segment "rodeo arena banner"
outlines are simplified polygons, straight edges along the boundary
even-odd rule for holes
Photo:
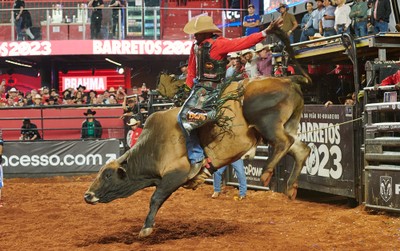
[[[329,192],[323,191],[326,187],[337,194],[351,197],[354,180],[354,142],[353,123],[347,123],[353,119],[353,106],[330,106],[323,109],[319,106],[313,106],[305,106],[299,130],[299,136],[303,142],[307,143],[311,150],[310,156],[306,161],[306,163],[301,172],[299,180],[299,187],[311,189],[311,186],[314,190],[320,186],[322,192]]]
[[[77,141],[53,141],[31,142],[5,142],[3,158],[3,165],[4,173],[9,176],[17,176],[36,175],[40,176],[70,174],[97,172],[101,166],[109,161],[119,157],[119,141],[115,139],[109,140]]]
[[[300,125],[299,126],[299,136],[302,141],[308,144],[311,149],[311,153],[302,170],[299,179],[299,187],[324,192],[335,192],[335,194],[351,197],[353,196],[354,170],[354,154],[353,145],[354,139],[352,123],[346,123],[353,119],[353,106],[335,106],[325,107],[317,105],[312,106],[305,106]],[[261,181],[261,176],[266,164],[268,157],[268,146],[258,146],[255,158],[251,160],[244,160],[245,170],[249,187],[257,189],[269,189],[281,192],[285,190],[287,180],[294,164],[292,157],[288,156],[284,157],[280,163],[276,168],[269,187],[264,187]],[[229,167],[225,175],[227,184],[234,185],[238,185],[238,180],[233,168]]]

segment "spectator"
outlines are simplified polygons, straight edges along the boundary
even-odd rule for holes
[[[126,137],[127,145],[131,148],[134,146],[137,141],[139,137],[142,132],[142,128],[139,127],[140,123],[141,122],[135,119],[136,118],[131,118],[128,124],[127,122],[127,125],[131,128],[128,132]]]
[[[3,175],[2,162],[3,146],[4,144],[2,136],[2,131],[0,128],[0,207],[3,207],[2,196],[1,191],[3,187],[4,183],[3,185]]]
[[[96,97],[97,96],[97,92],[93,90],[90,90],[88,94],[88,97],[86,105],[87,104],[94,104],[93,101]]]
[[[246,177],[243,160],[239,159],[231,164],[236,173],[238,179],[239,185],[239,197],[237,197],[237,200],[241,200],[245,199],[247,191],[247,182]],[[213,178],[214,182],[213,181],[214,192],[211,197],[214,198],[220,197],[219,196],[221,192],[221,187],[222,175],[226,169],[227,167],[228,166],[223,166],[216,171]]]
[[[56,103],[56,101],[54,97],[52,96],[50,96],[46,101],[47,105],[54,106],[54,105],[58,105],[58,103]]]
[[[104,8],[104,5],[103,0],[90,0],[88,4],[88,7],[91,7],[93,10],[91,17],[90,29],[91,31],[91,39],[101,39],[101,34],[102,14],[102,8]]]
[[[307,2],[306,5],[307,12],[303,17],[300,25],[302,30],[301,36],[300,38],[300,42],[308,41],[310,36],[314,36],[314,35],[318,29],[318,22],[316,26],[316,29],[314,29],[313,20],[318,17],[317,10],[318,10],[318,3],[320,3],[319,5],[322,6],[322,0],[318,0],[316,1],[317,5],[317,9],[313,12],[313,3],[311,2]],[[315,17],[313,16],[315,11]]]
[[[123,16],[124,11],[123,7],[127,6],[126,5],[126,1],[124,0],[111,0],[110,4],[109,5],[112,9],[112,38],[118,38],[119,40],[119,33],[115,33],[117,32],[117,28],[118,26],[118,32],[121,31],[121,25],[124,21],[124,14]],[[119,19],[120,13],[122,14],[121,17],[121,24],[119,24]],[[122,36],[123,38],[123,33]]]
[[[87,112],[83,114],[86,116],[86,120],[82,123],[81,136],[82,139],[100,139],[102,135],[102,127],[100,122],[94,118],[95,113],[97,112],[87,108]]]
[[[38,131],[37,126],[33,123],[31,123],[30,119],[26,118],[23,120],[23,124],[21,128],[21,134],[19,139],[21,140],[28,141],[40,140],[41,138],[41,137]]]
[[[271,76],[272,72],[272,53],[269,45],[264,45],[261,43],[257,43],[256,46],[255,52],[258,54],[257,69],[261,76]]]
[[[389,19],[391,12],[391,6],[389,0],[374,0],[373,4],[372,5],[372,11],[371,15],[372,19],[372,23],[374,26],[374,33],[376,34],[380,32],[386,32],[388,31],[388,27]]]
[[[178,69],[180,69],[181,73],[178,77],[179,80],[186,80],[188,67],[188,62],[187,60],[185,61],[181,61],[179,64]]]
[[[39,106],[43,105],[42,100],[42,98],[40,94],[36,94],[33,100],[33,106]]]
[[[379,86],[395,85],[396,87],[396,88],[400,89],[400,70],[397,71],[397,72],[389,76],[382,80],[382,81]]]
[[[240,56],[235,52],[232,53],[228,55],[229,59],[229,63],[228,63],[226,72],[225,77],[227,79],[232,78],[236,75],[235,73],[239,71],[241,67],[241,65],[239,69],[237,69],[238,65],[240,62]]]
[[[355,35],[358,37],[362,37],[367,35],[368,34],[367,27],[367,21],[368,21],[367,17],[368,7],[367,2],[366,2],[362,0],[355,0],[355,4],[351,7],[350,17],[354,22],[354,27]]]
[[[14,19],[17,35],[17,40],[19,41],[23,40],[23,32],[25,29],[25,33],[29,36],[31,40],[34,40],[35,38],[30,29],[31,26],[32,28],[32,21],[31,16],[28,10],[25,9],[25,2],[22,0],[15,0],[13,7],[14,11]]]
[[[120,85],[116,92],[115,98],[116,98],[118,104],[122,104],[124,100],[124,98],[126,95],[124,88],[121,86]]]
[[[8,99],[9,99],[11,103],[10,105],[13,106],[15,104],[17,104],[19,99],[18,94],[19,94],[18,89],[17,91],[15,87],[11,88],[8,92]]]
[[[257,14],[255,14],[255,9],[253,4],[249,4],[248,7],[248,15],[246,15],[243,19],[243,26],[246,27],[245,34],[245,36],[251,35],[251,34],[259,32],[260,30],[259,26],[261,21],[261,17]]]
[[[257,65],[257,59],[254,55],[254,51],[251,49],[246,49],[241,52],[242,56],[246,61],[245,68],[246,75],[250,78],[253,78],[258,76],[261,74],[258,72]]]
[[[320,23],[320,32],[322,29],[323,35],[324,37],[328,37],[331,36],[336,35],[335,26],[335,7],[330,4],[332,4],[331,0],[323,0],[323,4],[325,7],[322,13],[322,19]]]
[[[347,5],[345,3],[346,0],[336,0],[337,6],[334,13],[335,15],[335,30],[337,34],[341,34],[345,33],[350,34],[350,29],[351,21],[350,16],[351,8]]]
[[[298,24],[293,14],[288,13],[289,6],[287,4],[281,3],[277,9],[275,10],[280,13],[283,20],[283,24],[281,28],[282,30],[288,34],[290,40],[290,44],[294,42],[294,37],[293,33],[294,31],[298,26]]]
[[[77,87],[77,91],[80,91],[83,95],[86,89],[86,86],[80,85]]]
[[[367,7],[368,5],[367,18],[368,21],[367,26],[368,33],[369,35],[374,33],[374,28],[372,24],[373,20],[372,19],[372,12],[373,0],[368,0]]]

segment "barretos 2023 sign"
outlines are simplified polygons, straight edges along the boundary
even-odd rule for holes
[[[354,173],[353,124],[345,122],[353,119],[352,106],[333,106],[327,107],[314,105],[312,106],[305,106],[299,129],[300,137],[303,142],[307,143],[311,150],[310,156],[307,160],[305,165],[301,172],[301,180],[311,181],[322,184],[329,182],[329,184],[338,183],[345,181],[354,180]]]
[[[4,42],[0,42],[0,57],[19,56],[29,56],[52,55],[189,55],[191,46],[193,42],[188,40],[122,40],[78,40],[56,41],[40,41]]]

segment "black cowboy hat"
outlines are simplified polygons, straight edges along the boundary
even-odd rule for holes
[[[29,124],[31,122],[29,118],[24,118],[23,120],[23,124]]]
[[[177,68],[179,69],[183,67],[188,66],[188,61],[186,60],[187,61],[182,61],[180,62],[178,67]]]
[[[78,90],[81,88],[84,88],[82,89],[86,90],[86,86],[80,85],[77,87],[77,91]]]
[[[95,115],[96,113],[97,112],[90,109],[87,109],[87,112],[83,114],[86,116],[92,114],[90,115]]]
[[[277,10],[279,13],[280,8],[285,7],[283,8],[289,9],[289,6],[287,4],[281,3],[280,3],[278,8],[276,8],[276,12]]]

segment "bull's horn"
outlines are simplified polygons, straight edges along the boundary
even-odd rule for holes
[[[126,161],[130,154],[129,155],[130,151],[129,150],[127,151],[121,156],[117,159],[117,161],[120,165],[121,164]]]

